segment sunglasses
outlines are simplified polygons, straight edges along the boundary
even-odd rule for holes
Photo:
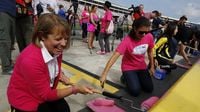
[[[138,31],[138,34],[142,35],[146,34],[145,35],[149,33],[149,31]]]

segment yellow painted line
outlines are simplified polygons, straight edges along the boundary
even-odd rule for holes
[[[80,79],[81,81],[81,79],[80,75],[72,75],[74,76],[70,77],[70,82],[75,83],[79,82]],[[59,81],[57,88],[57,89],[61,89],[66,88],[69,87],[64,84],[60,82]]]
[[[75,75],[74,73],[74,75],[70,77],[70,81],[73,83],[77,83],[78,82],[82,79],[81,75],[77,74]]]
[[[68,71],[72,73],[73,73],[74,77],[73,75],[70,79],[71,81],[76,83],[81,79],[87,80],[89,82],[93,84],[98,87],[100,87],[100,85],[99,80],[98,80],[95,78],[94,78],[91,76],[76,69],[72,67],[67,65],[67,64],[62,63],[62,67]],[[117,88],[112,86],[113,85],[105,84],[104,88],[106,89],[104,90],[110,91],[108,92],[114,93],[120,90],[118,89]]]
[[[200,86],[199,88],[200,82],[200,75],[199,71],[200,67],[200,64],[195,64],[192,68],[181,77],[167,92],[156,104],[149,112],[200,112]]]

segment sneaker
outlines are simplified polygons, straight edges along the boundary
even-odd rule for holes
[[[97,54],[102,55],[106,54],[105,51],[97,51]]]
[[[106,52],[104,53],[109,54],[111,52]]]
[[[1,74],[3,75],[11,75],[13,73],[13,69],[10,70],[1,72],[3,73]]]

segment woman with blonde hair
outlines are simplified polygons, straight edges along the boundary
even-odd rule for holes
[[[93,5],[91,8],[90,16],[90,20],[88,26],[89,37],[88,40],[88,47],[90,51],[91,54],[93,52],[91,51],[94,47],[93,43],[95,34],[95,30],[97,30],[97,27],[98,23],[97,25],[99,18],[97,14],[96,15],[97,6]]]

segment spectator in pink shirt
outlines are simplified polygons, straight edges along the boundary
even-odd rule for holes
[[[103,86],[110,68],[116,61],[120,55],[123,55],[121,67],[122,71],[122,78],[121,76],[122,82],[126,83],[127,88],[131,95],[136,96],[140,95],[139,94],[141,89],[142,89],[146,92],[152,92],[153,90],[153,85],[151,77],[152,74],[154,74],[154,68],[153,55],[152,50],[154,46],[153,37],[150,33],[148,33],[150,30],[150,22],[147,18],[143,17],[140,18],[134,21],[131,32],[126,36],[118,46],[110,59],[106,65],[105,69],[101,75],[100,81],[102,88]],[[150,63],[150,69],[149,71],[147,65],[145,62],[145,54],[147,51],[149,61]]]
[[[81,16],[82,28],[82,36],[83,42],[87,42],[87,26],[89,22],[89,6],[85,6]]]
[[[71,84],[68,77],[64,75],[64,74],[61,70],[62,53],[64,49],[70,45],[70,30],[69,26],[66,21],[58,16],[48,13],[50,14],[45,14],[41,15],[36,25],[32,40],[32,44],[28,45],[21,53],[17,59],[14,69],[13,73],[10,80],[7,91],[8,100],[13,112],[13,110],[16,112],[71,112],[67,102],[64,99],[64,97],[74,94],[80,93],[83,94],[89,94],[93,93],[93,89],[89,87],[82,85]],[[59,81],[69,86],[68,88],[58,89],[56,88]]]
[[[100,51],[97,52],[97,54],[101,54],[102,55],[106,53],[109,53],[110,51],[110,46],[109,39],[110,33],[109,35],[106,31],[109,25],[111,20],[112,20],[112,13],[110,9],[111,5],[112,4],[108,1],[106,1],[104,5],[105,14],[104,15],[102,19],[101,17],[101,26],[100,30],[99,39]]]

